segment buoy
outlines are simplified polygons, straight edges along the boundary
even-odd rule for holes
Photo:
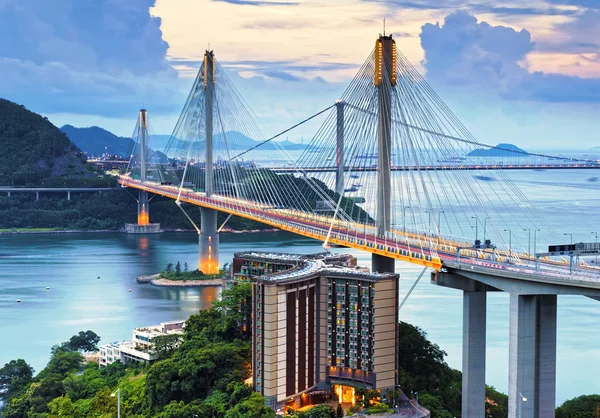
[[[100,279],[100,276],[98,276],[97,279]]]
[[[132,292],[132,289],[129,289],[128,292]]]
[[[17,303],[20,303],[22,301],[19,299],[17,299]]]
[[[50,288],[51,287],[46,287],[47,292]]]

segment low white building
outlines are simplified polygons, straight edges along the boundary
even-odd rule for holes
[[[176,321],[164,322],[158,325],[136,328],[132,331],[132,337],[131,341],[123,342],[115,342],[99,347],[99,366],[104,367],[116,361],[119,361],[124,364],[131,361],[146,362],[150,362],[157,359],[158,355],[152,352],[152,340],[156,337],[173,334],[182,334],[185,326],[185,321]]]

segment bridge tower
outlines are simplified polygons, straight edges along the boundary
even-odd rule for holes
[[[336,163],[337,167],[336,178],[336,187],[335,191],[340,195],[344,193],[345,186],[344,183],[344,166],[345,162],[344,157],[344,103],[341,99],[336,102],[337,121],[336,134]]]
[[[376,225],[378,235],[383,235],[391,228],[391,149],[392,143],[391,132],[392,110],[392,90],[396,83],[396,49],[395,42],[391,36],[380,35],[375,47],[375,60],[374,83],[377,89],[378,99],[378,122],[377,141],[378,145]],[[374,254],[372,254],[372,272],[394,272],[395,263],[394,259]]]
[[[205,193],[208,198],[213,194],[214,177],[213,156],[213,107],[215,92],[215,79],[214,52],[207,50],[204,55],[203,70],[203,81],[205,92],[205,172]],[[199,262],[198,266],[199,270],[205,274],[215,274],[219,272],[219,261],[218,257],[219,245],[219,236],[217,226],[217,211],[213,209],[201,208],[201,231],[199,235]]]
[[[148,191],[139,189],[137,220],[137,224],[125,224],[125,231],[128,233],[156,233],[161,232],[160,223],[150,223],[149,210],[149,204]],[[139,113],[138,128],[138,132],[140,160],[140,180],[144,183],[147,179],[147,167],[148,135],[147,131],[148,127],[147,109],[141,109]]]

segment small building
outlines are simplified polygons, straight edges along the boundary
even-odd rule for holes
[[[152,339],[160,336],[172,334],[182,334],[185,326],[185,321],[180,320],[176,321],[164,322],[157,325],[135,328],[132,333],[132,340],[125,342],[115,342],[99,347],[99,366],[103,367],[116,361],[119,361],[124,364],[131,361],[144,362],[151,362],[157,359],[159,356],[152,351]]]

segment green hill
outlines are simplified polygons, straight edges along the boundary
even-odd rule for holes
[[[106,152],[113,155],[117,155],[120,157],[127,157],[133,148],[132,139],[118,136],[102,128],[95,126],[84,128],[78,128],[71,125],[65,125],[59,129],[66,134],[71,141],[90,157],[95,156],[100,156]]]
[[[93,171],[86,163],[80,150],[57,128],[44,117],[28,110],[25,107],[4,99],[0,99],[0,165],[0,184],[5,186],[48,185],[49,181],[63,182],[72,178],[93,177]]]
[[[494,147],[487,149],[476,149],[472,151],[467,154],[469,156],[476,156],[499,157],[508,157],[521,155],[525,155],[529,154],[525,151],[512,144],[504,143],[500,143]]]

